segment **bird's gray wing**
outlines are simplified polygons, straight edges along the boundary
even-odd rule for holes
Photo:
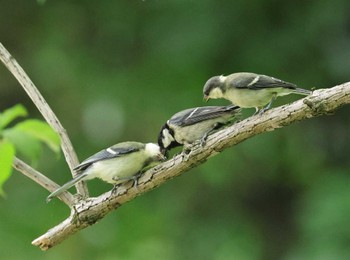
[[[179,112],[172,117],[168,122],[168,124],[173,125],[182,126],[180,127],[192,125],[206,120],[217,118],[226,114],[230,114],[234,115],[238,110],[239,106],[207,106],[205,107],[200,107],[188,109]]]
[[[140,150],[140,147],[124,147],[112,146],[97,153],[91,156],[85,160],[80,164],[73,169],[76,171],[82,171],[86,169],[94,163],[101,160],[105,160],[114,158],[118,157]]]
[[[295,89],[297,86],[291,83],[287,82],[271,77],[270,76],[253,74],[254,76],[249,75],[241,77],[237,79],[233,80],[231,84],[236,88],[247,89],[255,89],[255,90],[267,88],[274,88],[279,87],[291,89]]]

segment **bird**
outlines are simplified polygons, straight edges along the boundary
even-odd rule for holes
[[[207,136],[214,130],[222,126],[227,124],[235,118],[240,112],[240,108],[235,105],[228,106],[208,106],[191,108],[183,110],[173,115],[161,128],[158,138],[158,144],[165,155],[171,149],[178,146],[183,145],[187,148],[196,141],[200,141],[200,145],[204,146]]]
[[[73,169],[78,175],[53,192],[47,197],[47,201],[50,201],[53,197],[57,196],[71,187],[80,181],[90,180],[94,178],[99,178],[106,182],[114,185],[118,185],[133,179],[136,186],[138,175],[143,168],[150,165],[153,162],[160,162],[166,159],[158,145],[153,143],[146,143],[146,144],[138,142],[129,141],[127,142],[122,142],[100,151],[86,159],[80,164]]]
[[[299,88],[294,84],[272,77],[264,75],[247,72],[240,72],[238,73],[234,73],[227,76],[215,76],[210,78],[204,85],[203,90],[204,100],[207,101],[210,99],[224,98],[230,101],[234,104],[243,108],[250,108],[254,107],[256,109],[256,113],[262,113],[269,109],[274,101],[278,96],[282,96],[290,94],[295,94],[308,95],[312,93],[310,90]]]

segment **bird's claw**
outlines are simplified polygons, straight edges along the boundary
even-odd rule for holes
[[[111,191],[111,192],[113,195],[117,194],[118,187],[120,187],[120,184],[117,184],[113,185],[113,187]]]
[[[181,154],[182,156],[182,160],[184,161],[188,161],[191,153],[192,151],[190,147],[184,147],[184,148]]]
[[[117,182],[119,181],[123,181],[119,183],[114,185],[113,190],[112,188],[112,192],[116,190],[117,190],[117,189],[120,185],[125,183],[131,180],[133,181],[133,183],[132,187],[136,188],[137,190],[138,183],[138,179],[141,175],[142,173],[140,172],[130,177],[123,178],[113,177],[111,178],[115,181]]]
[[[267,111],[268,109],[269,108],[265,108],[261,109],[258,113],[260,115],[261,115]]]
[[[199,145],[203,148],[206,144],[206,138],[207,140],[206,136],[203,136],[200,140],[200,141]]]

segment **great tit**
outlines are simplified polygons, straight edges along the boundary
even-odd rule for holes
[[[160,148],[157,144],[151,143],[146,144],[137,142],[128,142],[124,142],[116,144],[93,155],[74,168],[74,170],[80,174],[62,186],[48,196],[47,201],[60,194],[71,187],[78,182],[88,180],[95,178],[99,178],[106,182],[116,185],[126,182],[132,179],[136,182],[135,176],[145,167],[154,162],[164,161],[166,158],[161,152]]]
[[[234,117],[238,115],[240,111],[240,107],[233,105],[228,106],[211,106],[191,108],[179,112],[172,116],[164,125],[161,129],[158,138],[158,143],[164,155],[168,153],[166,152],[175,147],[182,145],[188,146],[196,141],[200,140],[202,146],[204,145],[206,139],[210,132],[232,121]]]
[[[210,99],[224,98],[243,108],[249,108],[254,107],[256,111],[262,113],[271,107],[273,101],[279,96],[287,95],[292,93],[295,94],[307,95],[311,94],[311,91],[299,88],[295,85],[269,76],[245,72],[239,72],[241,73],[236,73],[226,76],[215,76],[209,79],[205,84],[203,90],[204,98],[206,101]]]

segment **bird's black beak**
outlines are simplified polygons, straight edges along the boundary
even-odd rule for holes
[[[159,153],[157,157],[158,157],[159,161],[166,161],[167,158],[165,154]]]

